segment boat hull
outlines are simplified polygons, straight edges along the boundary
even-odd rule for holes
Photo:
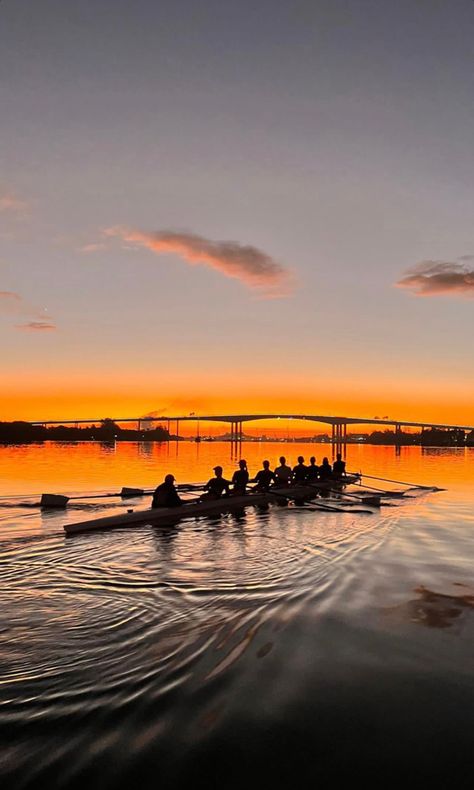
[[[318,492],[325,485],[319,485],[295,486],[283,489],[272,489],[267,493],[252,493],[242,496],[234,496],[200,502],[196,500],[174,508],[160,508],[141,510],[123,514],[110,516],[79,522],[64,525],[64,531],[68,534],[123,527],[145,525],[163,525],[172,524],[185,519],[234,511],[251,506],[262,506],[273,502],[293,500],[309,501],[317,496]],[[355,481],[349,478],[341,486]]]

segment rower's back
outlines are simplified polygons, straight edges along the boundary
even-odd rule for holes
[[[342,456],[338,452],[336,461],[333,464],[332,470],[334,478],[341,478],[345,476],[346,472],[346,463],[342,460]]]

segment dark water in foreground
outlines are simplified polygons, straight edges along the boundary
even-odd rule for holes
[[[403,480],[446,485],[447,490],[436,494],[419,492],[373,514],[326,513],[290,507],[186,522],[175,528],[143,527],[64,538],[62,524],[101,511],[124,510],[116,501],[79,502],[66,514],[45,514],[0,503],[0,718],[2,787],[177,787],[191,785],[227,788],[332,783],[342,776],[350,780],[386,782],[392,777],[409,782],[460,775],[464,785],[473,777],[474,672],[474,593],[473,586],[474,450],[427,451],[409,447],[398,456],[389,448],[352,447],[348,466]],[[162,448],[118,447],[113,450],[94,445],[0,448],[1,495],[36,494],[44,490],[83,491],[119,489],[123,484],[150,484],[167,469],[178,470],[181,480],[204,480],[210,467],[229,452],[227,445],[192,446],[180,446],[178,458]],[[243,446],[252,468],[266,455],[273,460],[282,446]],[[315,448],[292,445],[285,448],[290,459]]]

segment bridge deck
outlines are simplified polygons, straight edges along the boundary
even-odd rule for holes
[[[299,414],[236,414],[214,415],[186,415],[149,417],[145,416],[139,417],[113,418],[114,423],[136,423],[150,421],[157,423],[190,422],[218,422],[236,424],[253,421],[266,420],[293,420],[317,422],[333,426],[354,425],[368,425],[409,427],[426,429],[427,428],[470,431],[474,431],[474,426],[456,425],[443,423],[421,422],[415,422],[391,419],[361,418],[357,417]],[[41,420],[28,421],[34,425],[85,425],[100,424],[104,418],[95,418],[93,419]]]

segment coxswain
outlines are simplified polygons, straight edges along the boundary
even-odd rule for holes
[[[304,462],[304,457],[299,455],[297,465],[293,468],[292,472],[293,478],[294,483],[299,485],[304,484],[307,478],[307,473],[308,469]]]
[[[213,470],[215,473],[215,477],[211,478],[204,487],[206,493],[201,496],[201,500],[218,499],[224,496],[229,496],[230,492],[230,482],[223,477],[223,468],[220,466],[216,466]]]
[[[316,464],[316,459],[313,455],[310,459],[310,463],[307,469],[307,478],[308,482],[314,482],[318,479],[319,475],[319,468]]]
[[[275,485],[279,487],[287,487],[291,485],[292,471],[291,467],[286,464],[286,458],[282,456],[279,459],[280,465],[274,470],[275,480]]]
[[[330,479],[333,475],[331,464],[329,462],[327,457],[324,457],[321,465],[319,468],[319,476],[321,480],[325,480]]]
[[[239,462],[239,469],[234,472],[232,479],[233,489],[232,494],[235,496],[242,495],[246,495],[246,488],[249,481],[249,474],[246,461],[242,458]]]
[[[263,468],[256,475],[253,481],[257,484],[254,489],[254,491],[259,492],[268,492],[271,485],[275,480],[275,474],[271,471],[270,466],[270,462],[267,460],[263,460]]]
[[[179,496],[176,488],[174,484],[175,480],[174,476],[171,474],[167,474],[163,483],[156,488],[153,495],[152,504],[152,508],[171,507],[181,506],[183,502]]]
[[[340,479],[346,476],[346,463],[342,459],[341,453],[337,453],[336,460],[333,465],[332,471],[335,478]]]

